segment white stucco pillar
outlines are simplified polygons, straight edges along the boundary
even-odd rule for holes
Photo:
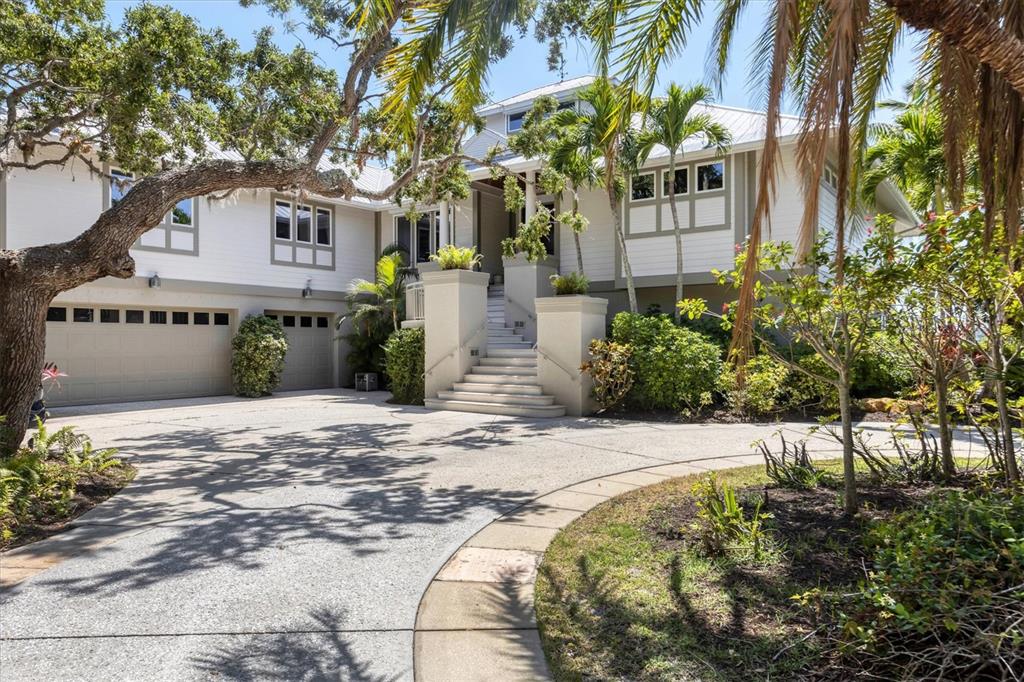
[[[590,377],[579,370],[581,364],[590,358],[588,347],[592,339],[605,337],[608,299],[585,296],[557,296],[536,299],[538,383],[542,386],[544,394],[555,396],[555,403],[565,406],[569,416],[582,416],[593,413],[597,407],[591,395],[593,383]]]
[[[553,290],[550,280],[551,276],[557,273],[557,262],[553,256],[549,256],[536,263],[529,262],[523,254],[519,253],[513,258],[503,258],[505,314],[505,324],[521,333],[525,341],[537,342],[537,325],[534,301],[539,298],[553,296]]]
[[[525,217],[527,221],[536,213],[536,171],[530,170],[525,173],[526,178],[525,197]]]
[[[442,270],[421,273],[424,296],[425,374],[425,399],[437,398],[439,391],[451,389],[454,383],[461,381],[471,366],[477,363],[480,357],[486,354],[487,288],[489,277],[487,273],[464,270]]]
[[[446,199],[440,202],[439,211],[439,231],[437,248],[439,249],[451,243],[450,230],[450,208],[449,201]]]

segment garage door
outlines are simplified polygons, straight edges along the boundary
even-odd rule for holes
[[[47,315],[46,360],[54,363],[69,376],[61,379],[61,389],[48,392],[48,403],[53,405],[159,399],[227,394],[231,392],[230,364],[232,328],[232,313],[205,309],[129,308],[82,305],[52,306]]]
[[[266,314],[282,323],[289,341],[289,348],[285,361],[285,366],[279,390],[294,390],[328,388],[333,385],[331,356],[332,340],[333,334],[328,316],[293,312],[267,311]]]

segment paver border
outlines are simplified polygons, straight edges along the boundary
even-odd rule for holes
[[[537,573],[548,545],[561,529],[593,508],[620,495],[673,478],[720,469],[750,465],[761,461],[757,455],[744,454],[688,460],[635,468],[582,480],[548,492],[489,522],[451,554],[423,592],[417,611],[413,641],[414,682],[448,682],[452,680],[499,680],[503,682],[552,679],[541,645],[532,597]]]

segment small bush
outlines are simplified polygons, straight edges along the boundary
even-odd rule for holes
[[[918,509],[899,514],[877,525],[867,536],[868,547],[875,549],[874,567],[857,593],[837,598],[835,635],[839,660],[860,676],[876,679],[1016,679],[1024,665],[1024,494],[1012,491],[965,492],[957,491],[937,494]]]
[[[792,369],[786,384],[784,403],[786,407],[803,410],[812,409],[830,413],[838,412],[839,407],[837,390],[833,385],[801,371]],[[799,358],[796,363],[809,372],[819,375],[831,376],[831,370],[817,353],[812,353]]]
[[[438,249],[436,253],[431,255],[430,259],[438,264],[442,270],[454,270],[458,269],[467,270],[473,270],[482,260],[484,257],[476,252],[476,247],[459,247],[452,244],[448,244]]]
[[[731,410],[744,415],[761,416],[775,413],[780,409],[785,390],[786,383],[790,373],[788,368],[767,354],[760,354],[751,359],[746,366],[745,382],[741,388],[738,384],[736,370],[727,366],[721,373],[718,386],[719,391],[724,395],[726,403]]]
[[[771,481],[780,487],[794,489],[812,489],[828,478],[826,472],[818,469],[811,460],[807,448],[806,439],[793,443],[787,442],[783,433],[779,430],[778,434],[781,441],[781,450],[777,456],[763,440],[755,442],[765,461],[766,474]]]
[[[631,346],[603,339],[595,339],[590,342],[589,349],[591,359],[583,364],[580,369],[591,375],[594,382],[592,395],[603,411],[618,404],[626,397],[633,385],[635,374],[630,363],[633,350]]]
[[[255,398],[268,395],[279,385],[288,347],[287,337],[281,324],[277,321],[263,315],[250,315],[244,319],[232,341],[232,375],[236,395]]]
[[[629,344],[633,349],[632,365],[636,373],[635,383],[629,395],[629,402],[641,409],[669,409],[674,410],[693,409],[709,404],[722,367],[719,347],[698,333],[677,327],[667,316],[647,316],[629,313],[619,313],[614,319],[612,325],[612,339],[617,343]]]
[[[712,472],[698,481],[691,490],[697,505],[697,519],[691,528],[697,538],[703,553],[711,558],[729,555],[747,556],[759,562],[770,548],[770,539],[764,527],[764,521],[772,516],[761,512],[763,499],[759,499],[748,520],[736,497],[735,490],[727,484],[719,484],[716,475]]]
[[[384,346],[386,368],[391,381],[391,389],[394,403],[412,405],[422,405],[424,401],[424,389],[425,337],[423,328],[412,328],[397,331],[390,336]]]
[[[564,275],[551,275],[550,280],[556,296],[567,295],[583,295],[587,294],[589,287],[589,281],[582,273],[572,272]]]
[[[869,339],[865,349],[854,364],[851,392],[856,397],[872,397],[895,396],[912,387],[914,383],[912,367],[903,348],[890,334],[883,332],[876,332]]]

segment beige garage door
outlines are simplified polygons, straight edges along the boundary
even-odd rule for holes
[[[324,315],[306,314],[296,312],[266,311],[267,315],[281,322],[288,337],[289,348],[285,361],[285,366],[279,390],[294,390],[328,388],[332,386],[332,365],[331,361],[332,331],[329,317]]]
[[[207,309],[126,308],[83,305],[52,306],[48,313],[46,348],[46,360],[54,363],[70,376],[61,379],[62,390],[48,392],[48,403],[53,405],[159,399],[227,394],[231,393],[230,363],[233,313]]]

